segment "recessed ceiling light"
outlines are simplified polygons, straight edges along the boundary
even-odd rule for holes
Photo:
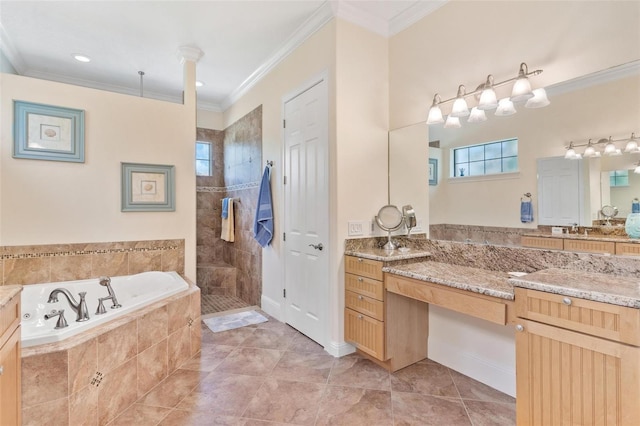
[[[201,87],[205,85],[202,81],[196,81],[195,84],[196,87]]]
[[[81,54],[72,54],[73,58],[80,62],[82,62],[86,63],[91,61],[91,60],[88,56]]]

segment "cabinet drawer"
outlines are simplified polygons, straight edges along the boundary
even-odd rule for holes
[[[8,337],[12,334],[12,330],[18,327],[20,320],[20,305],[19,303],[20,299],[19,295],[8,302],[9,303],[0,309],[0,347]]]
[[[461,291],[449,290],[442,285],[438,284],[432,284],[422,281],[398,276],[391,274],[387,274],[385,283],[387,291],[407,297],[439,306],[498,324],[505,325],[507,322],[507,305],[498,301],[490,300],[480,295],[465,294]]]
[[[345,307],[369,316],[380,321],[384,321],[384,303],[381,301],[349,291],[345,291]]]
[[[379,300],[383,301],[384,290],[382,281],[375,280],[350,274],[345,274],[345,289],[351,291]]]
[[[583,252],[598,253],[604,253],[615,254],[615,243],[608,241],[581,240],[565,239],[564,244],[564,250],[569,251]]]
[[[521,236],[521,245],[524,247],[542,248],[546,249],[563,250],[563,239],[561,238],[532,237],[529,236]]]
[[[350,256],[345,256],[345,272],[370,278],[381,281],[383,279],[382,266],[383,266],[382,262]]]
[[[565,296],[539,291],[520,288],[515,288],[516,312],[518,317],[552,325],[636,346],[640,346],[640,309],[637,309]]]
[[[640,256],[640,244],[636,243],[616,243],[615,248],[616,246],[616,254],[621,255],[631,255]]]
[[[345,311],[345,341],[352,343],[360,350],[382,361],[385,361],[384,344],[384,322],[376,320],[353,310],[347,308]]]

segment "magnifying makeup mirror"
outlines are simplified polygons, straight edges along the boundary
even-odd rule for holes
[[[393,243],[391,239],[391,233],[399,229],[403,226],[405,218],[402,212],[394,205],[384,205],[379,211],[377,216],[375,216],[375,220],[378,226],[383,230],[388,232],[388,242],[382,247],[386,250],[393,250],[397,248],[397,244]]]

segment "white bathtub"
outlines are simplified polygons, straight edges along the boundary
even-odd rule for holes
[[[103,302],[107,312],[100,315],[95,314],[98,304],[98,298],[108,296],[107,288],[99,285],[98,279],[61,282],[23,286],[21,297],[21,307],[22,317],[21,326],[22,336],[21,340],[23,348],[60,341],[162,299],[188,289],[189,285],[177,272],[162,272],[152,271],[129,276],[111,277],[111,285],[118,301],[123,307],[111,310],[111,299]],[[57,288],[66,288],[79,301],[78,292],[86,291],[86,301],[90,317],[88,321],[76,322],[76,314],[63,295],[58,295],[58,302],[47,303],[50,292]],[[45,321],[44,315],[54,310],[63,310],[69,327],[56,330],[57,316]]]

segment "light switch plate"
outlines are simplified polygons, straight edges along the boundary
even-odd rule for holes
[[[349,221],[348,224],[348,236],[363,236],[364,234],[364,226],[365,228],[364,222],[360,221]]]

